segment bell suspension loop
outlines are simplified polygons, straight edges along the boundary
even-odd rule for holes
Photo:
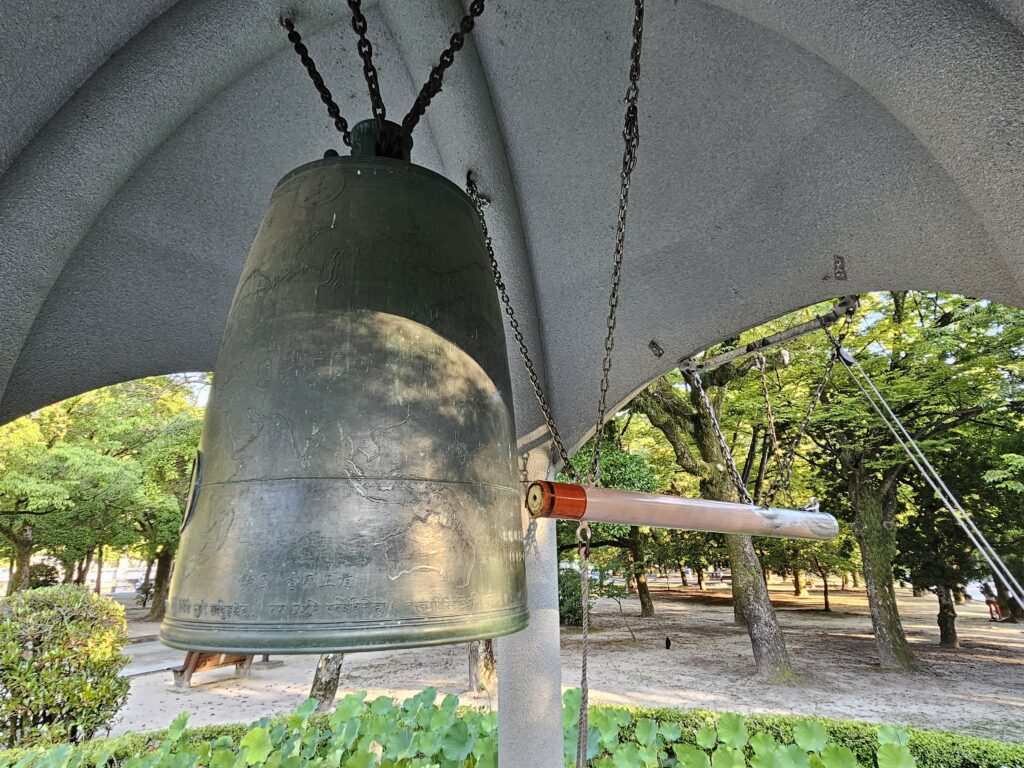
[[[463,17],[421,89],[413,105],[401,125],[386,120],[386,108],[379,87],[378,73],[373,60],[373,47],[367,36],[368,24],[361,8],[361,0],[346,0],[352,13],[351,27],[357,36],[357,52],[363,64],[363,73],[371,103],[376,142],[374,154],[385,157],[402,158],[408,144],[410,148],[412,132],[434,97],[442,90],[444,72],[454,63],[455,53],[464,47],[466,37],[473,29],[477,20],[485,9],[485,0],[473,0],[467,14]],[[347,122],[340,114],[340,110],[304,44],[292,18],[282,16],[280,23],[288,33],[288,37],[327,109],[346,146],[353,146]],[[328,150],[325,156],[338,156],[334,150]]]

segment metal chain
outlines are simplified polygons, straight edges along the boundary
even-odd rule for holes
[[[403,120],[403,131],[406,136],[410,136],[432,100],[441,90],[445,71],[454,63],[454,54],[464,46],[465,38],[474,28],[476,19],[484,12],[485,0],[473,0],[469,7],[469,12],[460,21],[458,29],[450,38],[449,46],[441,53],[438,63],[432,68],[427,80],[422,87],[412,107]]]
[[[587,474],[587,483],[596,486],[600,479],[600,459],[602,447],[602,431],[607,409],[607,400],[614,342],[624,250],[625,228],[632,172],[635,168],[639,141],[638,108],[639,85],[644,15],[644,0],[634,0],[635,4],[630,60],[629,83],[625,98],[626,106],[623,131],[624,147],[620,177],[620,193],[614,250],[611,291],[609,297],[609,312],[604,343],[604,355],[598,401],[594,440],[594,448]]]
[[[329,115],[332,119],[337,130],[341,133],[343,142],[347,146],[351,146],[351,137],[348,122],[340,115],[340,109],[318,71],[315,64],[295,27],[293,20],[289,18],[281,18],[281,24],[288,33],[288,39],[294,48],[327,109]]]
[[[372,46],[366,36],[368,26],[366,19],[361,10],[361,0],[348,0],[348,5],[352,12],[351,26],[358,36],[357,51],[363,62],[363,72],[370,96],[372,112],[376,121],[379,136],[384,136],[384,121],[386,117],[386,109],[380,92],[377,71],[372,61]]]
[[[467,174],[466,191],[474,205],[484,237],[485,246],[488,253],[492,275],[526,370],[537,401],[554,446],[563,464],[563,472],[575,482],[579,483],[580,479],[573,466],[555,423],[538,375],[527,346],[504,282],[493,248],[492,238],[490,237],[484,212],[484,202],[472,172]]]
[[[713,406],[707,394],[698,371],[692,369],[689,373],[697,389],[701,403],[708,417],[723,456],[729,476],[741,497],[742,501],[747,504],[754,504],[753,500],[738,470]]]
[[[814,412],[822,397],[837,358],[834,351],[826,363],[822,376],[786,453],[777,465],[777,469],[763,499],[763,506],[770,507],[777,493],[781,490],[788,492],[795,463],[796,451],[803,436],[806,432]],[[826,323],[821,322],[821,327],[832,342],[841,344],[841,340],[850,332],[853,316],[853,311],[846,313],[845,324],[840,332],[840,339],[836,340]]]
[[[776,495],[781,490],[788,490],[795,462],[795,456],[799,443],[807,429],[811,418],[823,394],[836,360],[834,353],[829,357],[818,385],[786,453],[777,465],[777,470],[763,499],[763,504],[766,508],[771,506]]]

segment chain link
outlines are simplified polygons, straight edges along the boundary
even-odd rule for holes
[[[552,442],[563,464],[563,472],[575,482],[579,483],[580,479],[575,470],[556,426],[536,369],[532,360],[499,267],[497,262],[483,209],[485,204],[471,171],[467,176],[466,191],[474,205],[484,237],[485,246],[488,253],[492,275],[522,359],[547,428],[552,438]]]
[[[609,297],[609,313],[606,325],[606,332],[594,438],[594,449],[587,474],[587,483],[597,485],[600,479],[600,459],[602,447],[602,433],[607,407],[607,398],[612,360],[624,251],[625,229],[632,172],[635,168],[639,141],[638,108],[639,85],[644,15],[644,0],[635,0],[629,79],[625,100],[626,106],[623,131],[624,147],[620,177],[620,192],[614,250],[611,291]]]
[[[469,7],[469,12],[460,21],[458,29],[450,38],[449,45],[440,55],[438,63],[432,68],[413,105],[403,120],[403,131],[406,136],[410,136],[432,100],[442,89],[444,73],[454,62],[454,54],[464,46],[466,36],[473,30],[477,18],[484,12],[485,0],[473,0]]]
[[[729,476],[741,497],[742,501],[747,504],[754,504],[753,500],[736,465],[731,451],[728,446],[726,438],[719,422],[713,406],[708,396],[698,371],[694,370],[688,373],[697,389],[701,403],[710,422],[724,459]]]
[[[352,12],[351,26],[357,35],[357,51],[363,62],[363,72],[370,96],[372,110],[377,126],[379,136],[385,136],[384,123],[386,116],[386,109],[380,92],[377,71],[372,60],[372,46],[366,35],[368,26],[366,19],[361,10],[361,0],[348,0],[348,5]]]
[[[288,33],[288,39],[294,48],[327,109],[328,114],[332,119],[337,130],[341,133],[343,142],[347,146],[351,146],[351,138],[350,131],[347,121],[340,115],[340,109],[317,69],[315,63],[309,54],[307,47],[303,44],[301,36],[295,27],[293,20],[289,18],[281,18],[281,24]]]
[[[777,466],[777,470],[764,497],[764,506],[770,506],[779,490],[788,490],[795,462],[796,453],[799,443],[809,426],[812,416],[821,400],[837,358],[838,351],[834,351],[827,362],[820,380],[798,428],[783,459]],[[840,331],[838,339],[834,336],[826,323],[819,319],[822,329],[833,345],[841,346],[841,342],[851,330],[854,310],[847,310],[844,324]]]

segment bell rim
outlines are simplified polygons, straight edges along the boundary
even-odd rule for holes
[[[442,187],[454,194],[460,200],[472,207],[472,201],[460,187],[445,176],[435,171],[407,160],[375,156],[336,156],[316,159],[298,166],[282,176],[273,189],[271,196],[276,195],[282,188],[295,179],[314,170],[335,165],[349,166],[353,168],[379,169],[391,166],[392,170],[423,177],[427,181],[440,182]]]
[[[402,630],[414,628],[411,622],[394,621],[374,628],[359,628],[352,625],[282,624],[278,628],[268,631],[265,625],[251,625],[253,630],[245,630],[242,626],[221,623],[192,628],[186,626],[192,622],[167,618],[161,625],[158,636],[161,643],[179,650],[214,653],[296,655],[305,655],[331,652],[346,653],[386,651],[457,644],[510,635],[525,629],[529,625],[530,611],[523,604],[511,612],[505,612],[483,623],[477,614],[471,614],[456,622],[433,622],[418,629],[421,634],[404,639],[388,637]],[[211,642],[212,638],[225,634],[225,629],[230,629],[237,639],[252,638],[241,643]],[[301,637],[301,644],[294,641]],[[291,640],[290,644],[280,641]]]

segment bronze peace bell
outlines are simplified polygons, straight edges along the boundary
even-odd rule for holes
[[[374,157],[365,143],[373,128],[359,125],[352,157],[328,157],[294,169],[276,186],[236,288],[217,362],[161,638],[169,646],[198,651],[264,653],[348,652],[460,642],[516,632],[528,621],[512,398],[502,318],[479,222],[470,199],[446,179],[403,158]]]

